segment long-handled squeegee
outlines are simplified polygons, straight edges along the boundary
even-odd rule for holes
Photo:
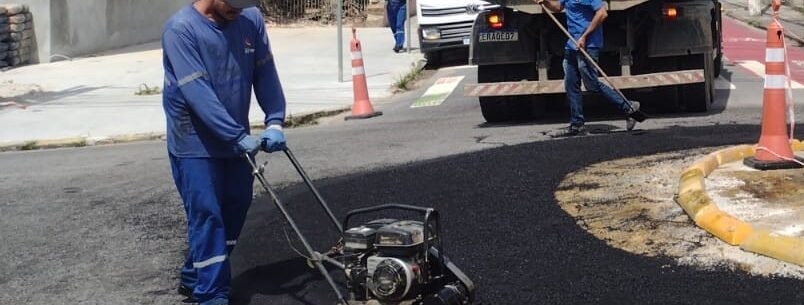
[[[603,76],[606,81],[623,99],[632,111],[628,116],[639,122],[643,122],[648,118],[646,114],[634,108],[634,107],[630,100],[624,95],[620,89],[616,87],[609,77],[592,57],[588,53],[584,48],[580,47],[578,42],[568,31],[547,7],[545,7],[544,3],[539,3],[542,8],[559,28],[573,43],[596,69]]]

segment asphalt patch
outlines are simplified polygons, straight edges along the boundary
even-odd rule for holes
[[[731,125],[700,128],[672,128],[654,131],[638,137],[616,134],[538,142],[504,147],[315,182],[335,213],[341,216],[351,209],[386,203],[398,203],[434,207],[442,214],[446,253],[479,286],[478,297],[481,304],[804,304],[803,282],[792,279],[759,277],[725,267],[706,270],[677,264],[672,258],[640,256],[614,248],[585,231],[557,203],[554,193],[565,176],[589,165],[604,161],[698,147],[750,143],[756,140],[756,126]],[[254,202],[237,249],[232,255],[234,304],[333,304],[334,295],[316,272],[308,267],[289,246],[280,216],[264,197]],[[302,184],[282,189],[279,193],[315,248],[325,250],[337,240],[338,234]],[[383,214],[382,218],[406,216]]]

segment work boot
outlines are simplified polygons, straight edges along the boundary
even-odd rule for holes
[[[640,108],[640,103],[636,101],[631,101],[632,109],[631,109],[627,112],[628,116],[627,118],[626,127],[627,131],[629,131],[633,130],[637,122],[638,121],[634,118],[633,118],[632,114],[636,113]]]
[[[568,136],[580,136],[587,135],[587,129],[582,125],[570,125],[568,129],[567,137]]]
[[[182,302],[187,303],[197,303],[197,301],[193,296],[193,289],[183,284],[180,284],[177,290],[178,293],[187,298]]]

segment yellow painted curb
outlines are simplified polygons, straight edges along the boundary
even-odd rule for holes
[[[712,200],[704,190],[698,190],[685,193],[678,195],[676,201],[684,210],[690,217],[694,221],[699,218],[699,216],[705,209],[714,207],[713,208],[717,209]]]
[[[696,169],[691,169],[693,170],[688,170],[682,173],[679,183],[679,190],[678,194],[684,194],[689,192],[700,191],[704,191],[705,187],[705,176],[700,170]]]
[[[709,208],[702,210],[695,219],[695,224],[731,245],[739,245],[753,232],[753,228],[749,224],[745,223],[722,211],[712,202]]]
[[[694,222],[698,226],[727,243],[733,245],[738,245],[744,250],[764,255],[785,261],[804,266],[804,239],[765,232],[755,232],[751,225],[740,220],[719,209],[706,192],[705,187],[705,178],[718,167],[724,164],[741,160],[754,155],[756,151],[756,146],[750,145],[741,145],[714,152],[697,161],[691,166],[683,171],[679,180],[679,186],[676,201]],[[804,144],[799,140],[792,140],[791,147],[796,151],[804,151]]]
[[[799,140],[793,140],[792,145],[793,150],[798,151],[804,151],[804,142],[803,142]]]
[[[802,266],[804,266],[804,239],[791,237],[772,233],[765,231],[760,231],[749,236],[740,246],[743,250],[757,253]]]

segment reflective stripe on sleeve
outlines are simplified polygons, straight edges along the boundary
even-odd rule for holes
[[[180,87],[197,79],[203,77],[207,77],[207,73],[205,72],[200,72],[200,71],[191,74],[183,78],[178,81],[178,86]]]
[[[197,269],[203,268],[209,266],[213,264],[224,262],[226,259],[226,255],[219,255],[221,256],[216,256],[208,259],[201,262],[195,262],[193,263],[193,267]]]

